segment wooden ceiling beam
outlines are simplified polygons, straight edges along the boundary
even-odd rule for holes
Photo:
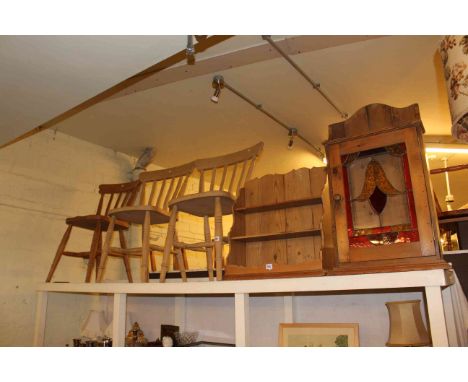
[[[50,128],[55,125],[63,121],[96,104],[101,102],[149,77],[186,59],[186,51],[184,49],[171,56],[130,77],[93,97],[70,109],[46,122],[23,134],[1,146],[0,149],[22,140]],[[202,40],[194,46],[197,51],[203,51],[232,37],[232,35],[214,35]]]

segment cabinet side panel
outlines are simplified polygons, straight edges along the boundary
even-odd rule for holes
[[[425,181],[425,185],[428,199],[428,203],[430,210],[431,227],[433,235],[434,241],[434,252],[437,256],[441,257],[441,251],[440,242],[438,239],[440,236],[437,214],[434,197],[435,196],[430,179],[429,172],[426,161],[425,156],[425,149],[423,141],[423,135],[418,130],[417,136],[420,156],[420,160],[423,166],[423,170]]]
[[[415,255],[432,256],[436,255],[435,236],[435,232],[433,228],[433,224],[429,196],[424,170],[426,164],[422,159],[421,152],[422,148],[418,140],[416,129],[405,129],[404,133],[407,146],[407,152],[410,171],[414,198],[417,222],[420,240],[421,253]]]
[[[349,262],[349,241],[347,231],[347,222],[345,196],[343,172],[340,153],[340,147],[337,145],[331,145],[328,150],[329,155],[330,189],[330,199],[332,222],[332,233],[335,237],[339,262]]]

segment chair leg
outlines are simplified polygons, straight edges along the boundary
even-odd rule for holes
[[[157,268],[156,266],[156,262],[155,258],[154,253],[153,251],[150,251],[150,256],[149,254],[150,258],[151,268],[152,272],[156,272]]]
[[[185,255],[185,253],[183,249],[179,247],[177,249],[173,244],[176,254],[173,260],[177,259],[178,268],[180,271],[181,277],[184,282],[186,282],[187,281],[186,270],[188,268],[187,261]],[[176,230],[174,230],[174,242],[178,242],[178,238]],[[175,260],[174,262],[174,270],[175,268]]]
[[[215,199],[214,213],[215,212],[214,216],[215,220],[215,232],[214,241],[216,260],[216,278],[218,281],[222,280],[222,270],[223,248],[223,236],[222,215],[221,200],[218,196]]]
[[[86,284],[90,282],[92,273],[95,263],[99,245],[101,233],[101,227],[99,223],[98,223],[94,231],[91,245],[89,254],[87,270],[85,280]]]
[[[133,283],[130,264],[129,257],[128,255],[124,254],[122,258],[123,260],[127,276],[129,283]],[[127,245],[124,233],[122,230],[119,230],[119,235],[120,245],[122,249],[127,249]]]
[[[214,280],[213,263],[212,251],[212,247],[207,247],[205,248],[206,252],[207,266],[209,276],[209,280],[212,281]],[[204,216],[204,233],[205,243],[211,243],[211,236],[208,216]]]
[[[98,278],[98,271],[100,264],[101,257],[102,251],[102,231],[101,229],[101,233],[99,236],[98,250],[96,254],[95,261],[95,282],[97,282]]]
[[[162,264],[161,263],[160,281],[162,284],[165,280],[168,268],[168,264],[171,251],[173,244],[175,229],[177,218],[177,206],[174,206],[171,211],[171,214],[167,232],[164,250]]]
[[[148,262],[149,262],[151,266],[151,270],[154,272],[156,272],[156,264],[155,260],[154,253],[151,249],[150,245],[149,247],[148,258]],[[142,258],[143,256],[143,244],[145,241],[144,235],[145,231],[144,228],[144,224],[143,222],[142,229],[142,233],[141,231],[142,237],[141,235],[142,245]],[[149,242],[150,234],[149,234],[148,238],[148,242]]]
[[[95,280],[97,283],[98,270],[100,265],[101,255],[99,254],[97,254],[95,259],[96,263],[95,268]]]
[[[184,263],[184,259],[182,251],[179,247],[177,250],[176,248],[177,256],[177,260],[179,267],[181,276],[183,281],[185,282],[187,281],[186,270]]]
[[[179,266],[178,261],[178,257],[177,259],[178,253],[174,245],[173,246],[174,252],[172,257],[173,261],[173,269],[174,271],[182,269]],[[182,257],[185,270],[188,270],[188,262],[187,258],[186,251],[184,248],[180,248],[181,250]],[[175,241],[178,241],[177,237],[176,239],[175,237]]]
[[[104,273],[104,270],[108,254],[110,250],[110,247],[114,230],[115,222],[116,218],[115,217],[111,217],[106,235],[102,249],[101,259],[98,270],[98,282],[102,282]]]
[[[154,254],[149,245],[148,262],[149,262],[151,266],[151,270],[154,272],[156,272],[156,263],[154,255]],[[145,241],[144,234],[145,232],[143,226],[144,228],[144,224],[143,222],[142,229],[142,243],[146,242]],[[142,257],[143,255],[143,243],[142,245]],[[149,234],[148,238],[148,242],[149,242],[150,234]]]
[[[150,236],[150,213],[148,210],[145,214],[142,237],[142,255],[140,267],[140,278],[141,282],[148,282],[149,280],[148,268],[148,264],[150,252],[150,242],[149,244]]]
[[[180,271],[181,269],[179,265],[178,256],[178,249],[176,246],[178,242],[178,238],[177,231],[178,230],[174,229],[174,236],[172,246],[173,251],[172,252],[172,267],[173,271]],[[170,262],[170,260],[168,263],[168,267]]]
[[[69,225],[68,226],[62,238],[58,247],[52,264],[47,277],[46,282],[50,282],[56,269],[61,258],[71,233],[72,227],[73,226]]]
[[[175,271],[180,270],[180,268],[178,264],[177,253],[177,251],[175,247],[174,246],[175,253],[172,254],[172,258],[173,270]]]
[[[185,249],[181,249],[182,256],[184,265],[186,270],[188,270],[189,269],[188,264],[187,256],[186,251]]]

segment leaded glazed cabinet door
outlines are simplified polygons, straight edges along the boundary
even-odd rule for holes
[[[329,172],[331,208],[338,263],[356,263],[402,259],[407,262],[414,258],[439,256],[436,223],[434,215],[422,142],[422,125],[418,117],[417,105],[411,105],[410,110],[393,108],[377,104],[361,109],[352,117],[343,123],[330,126],[330,139],[326,144]]]

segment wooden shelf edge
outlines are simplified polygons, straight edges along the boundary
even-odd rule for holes
[[[305,199],[300,199],[281,202],[273,204],[262,205],[245,207],[238,207],[234,209],[234,212],[244,213],[248,213],[261,212],[279,209],[298,207],[310,205],[322,204],[322,198],[307,198]]]
[[[277,278],[274,283],[270,280],[205,281],[173,282],[128,283],[126,280],[118,283],[41,283],[35,289],[40,292],[91,293],[108,293],[170,295],[225,294],[244,293],[262,293],[332,291],[407,288],[430,286],[449,286],[449,277],[445,274],[451,270],[433,269],[431,270],[408,271],[403,275],[401,271],[369,274],[343,275],[330,275],[319,277],[307,277]]]
[[[326,272],[322,269],[321,260],[316,260],[314,261],[310,261],[299,264],[274,264],[271,270],[267,270],[265,266],[245,266],[230,264],[226,265],[224,280],[237,280],[260,279],[292,278],[297,277],[304,277],[325,276]]]
[[[443,256],[447,255],[464,254],[468,254],[468,249],[464,249],[466,250],[459,250],[447,251],[443,251],[442,254]]]
[[[288,232],[283,232],[264,234],[253,235],[237,236],[230,237],[230,241],[240,241],[247,242],[260,241],[277,240],[295,238],[303,237],[308,236],[317,236],[321,235],[321,229],[316,229],[314,230],[308,230]]]
[[[362,275],[372,273],[404,272],[434,270],[452,270],[450,264],[443,260],[435,259],[426,262],[416,263],[389,264],[385,265],[365,264],[370,262],[349,263],[335,267],[327,271],[327,275],[331,276],[348,275]]]

